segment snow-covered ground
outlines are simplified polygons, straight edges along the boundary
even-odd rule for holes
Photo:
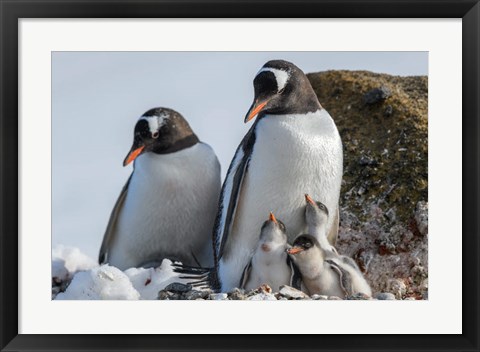
[[[117,268],[109,265],[98,265],[96,261],[84,254],[77,248],[59,245],[53,248],[52,257],[52,284],[55,288],[64,285],[62,289],[52,290],[53,299],[62,300],[150,300],[157,299],[158,292],[173,282],[186,283],[187,280],[180,278],[181,274],[175,273],[170,260],[166,259],[162,262],[161,266],[156,268],[130,268],[123,272]],[[65,285],[70,282],[66,288]],[[64,290],[64,292],[56,292]]]

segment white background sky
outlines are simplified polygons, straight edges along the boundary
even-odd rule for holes
[[[53,52],[52,60],[52,243],[76,246],[89,255],[96,258],[110,212],[120,191],[131,172],[131,165],[123,169],[122,162],[131,146],[134,126],[138,118],[150,108],[163,106],[177,110],[186,118],[201,140],[211,145],[216,152],[222,166],[222,176],[224,176],[237,145],[251,124],[244,124],[243,119],[253,99],[253,77],[266,61],[273,59],[284,59],[294,63],[307,73],[336,69],[363,70],[402,76],[428,74],[428,54],[424,52]]]

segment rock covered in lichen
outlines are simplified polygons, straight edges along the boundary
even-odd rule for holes
[[[424,201],[419,201],[421,202],[417,203],[415,215],[415,221],[420,234],[424,236],[428,234],[428,203]]]
[[[342,207],[339,235],[337,242],[338,251],[353,258],[359,266],[374,292],[389,292],[394,294],[397,299],[403,299],[407,297],[413,297],[417,299],[426,299],[428,292],[428,235],[420,235],[415,219],[404,225],[398,223],[390,227],[389,222],[382,221],[383,213],[376,205],[372,205],[370,215],[372,220],[362,222],[351,212]],[[415,215],[412,210],[412,220]],[[428,221],[428,216],[424,220]]]
[[[363,221],[369,220],[368,205],[375,201],[385,213],[394,208],[395,222],[403,223],[409,221],[413,211],[419,201],[428,202],[428,121],[427,117],[428,89],[428,80],[426,76],[402,77],[363,71],[340,71],[313,72],[307,75],[323,107],[330,113],[336,124],[342,138],[344,149],[344,181],[342,186],[341,199],[342,206],[352,212]],[[366,105],[366,96],[373,103]],[[392,216],[394,211],[390,211],[387,216]]]
[[[344,145],[344,174],[340,199],[340,226],[337,248],[340,253],[350,256],[357,262],[374,292],[392,293],[398,299],[426,299],[428,295],[428,82],[427,76],[411,77],[401,77],[362,71],[328,71],[307,75],[323,107],[329,111],[339,130]]]

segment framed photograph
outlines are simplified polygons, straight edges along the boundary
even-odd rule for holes
[[[270,350],[429,350],[478,351],[479,251],[478,215],[479,27],[479,1],[386,1],[375,3],[359,1],[259,2],[198,1],[174,2],[2,1],[1,78],[1,252],[1,351],[46,350]]]

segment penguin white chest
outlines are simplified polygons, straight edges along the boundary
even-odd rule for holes
[[[136,161],[135,170],[130,181],[124,206],[117,225],[117,236],[111,252],[111,264],[123,268],[139,265],[165,257],[182,260],[200,249],[210,238],[220,189],[220,171],[218,161],[209,146],[200,143],[189,148],[174,153],[160,155],[152,153],[142,154]]]
[[[303,115],[267,116],[257,123],[256,138],[245,183],[238,213],[237,230],[240,236],[249,235],[251,225],[260,228],[262,220],[269,211],[273,211],[279,219],[285,223],[290,240],[304,230],[305,226],[304,215],[304,194],[308,193],[325,204],[332,213],[337,209],[343,169],[343,154],[341,141],[334,122],[325,110]],[[333,215],[329,220],[328,229],[333,221]]]
[[[316,112],[302,115],[287,115],[265,116],[257,124],[255,131],[255,140],[248,167],[239,196],[236,210],[229,237],[219,269],[222,287],[228,289],[234,286],[241,276],[238,267],[244,267],[248,261],[249,255],[255,247],[263,221],[270,211],[285,224],[290,244],[296,236],[304,231],[306,226],[304,218],[305,204],[304,194],[306,193],[325,204],[331,213],[335,213],[338,205],[343,169],[343,153],[341,140],[336,127],[328,112],[322,109]],[[336,217],[332,216],[328,219],[327,232],[331,227]]]
[[[250,279],[245,288],[248,289],[254,289],[264,284],[269,285],[274,291],[278,291],[281,285],[290,285],[291,270],[287,263],[285,254],[279,253],[273,253],[270,255],[256,255],[253,259],[253,266]]]

